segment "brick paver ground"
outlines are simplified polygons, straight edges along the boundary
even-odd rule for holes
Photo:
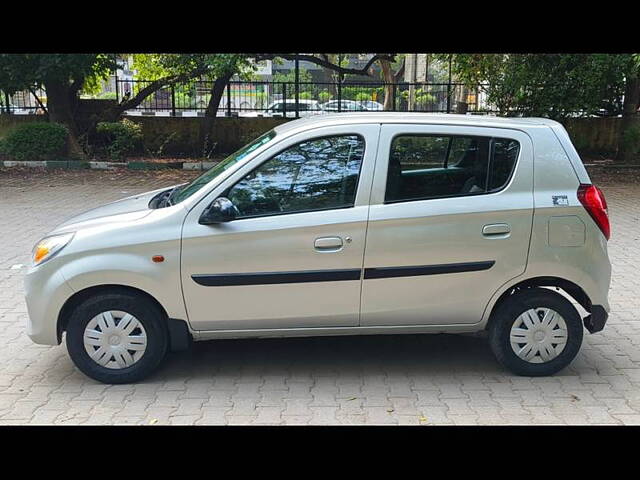
[[[583,348],[571,366],[551,378],[527,378],[510,375],[495,362],[483,335],[435,335],[215,341],[196,344],[191,352],[170,354],[161,369],[147,380],[135,385],[104,386],[84,376],[73,366],[64,347],[35,346],[25,334],[26,307],[23,296],[23,276],[32,244],[59,222],[90,207],[125,196],[192,178],[193,172],[71,172],[53,174],[49,171],[0,169],[0,228],[2,244],[0,251],[0,424],[497,424],[640,424],[640,203],[640,183],[625,174],[601,180],[609,202],[614,234],[609,247],[613,266],[610,321],[603,332],[586,336]]]

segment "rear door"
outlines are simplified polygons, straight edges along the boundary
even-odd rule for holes
[[[382,126],[373,184],[365,253],[361,319],[361,325],[437,325],[472,324],[480,321],[489,299],[501,285],[525,271],[532,223],[533,205],[533,153],[531,139],[524,133],[518,130],[454,126],[391,124]]]

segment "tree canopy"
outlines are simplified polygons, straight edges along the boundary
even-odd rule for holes
[[[482,85],[482,89],[487,92],[488,101],[496,105],[502,115],[544,116],[557,119],[576,113],[587,115],[616,115],[621,113],[626,74],[633,64],[634,57],[630,55],[586,54],[454,54],[452,69],[457,78],[469,86]]]
[[[96,81],[107,76],[116,66],[115,55],[106,54],[0,54],[0,85],[5,93],[12,94],[18,91],[41,86],[50,82],[65,82],[79,91],[86,82]]]

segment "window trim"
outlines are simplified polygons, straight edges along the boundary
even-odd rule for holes
[[[252,173],[266,163],[287,150],[300,144],[325,138],[348,136],[356,136],[364,143],[364,147],[358,172],[358,176],[354,196],[354,200],[352,205],[321,208],[283,212],[278,212],[263,214],[251,215],[236,217],[233,221],[239,221],[249,219],[305,213],[318,212],[336,210],[341,210],[355,207],[355,202],[360,184],[362,170],[367,150],[367,142],[365,136],[361,133],[346,133],[328,134],[307,138],[283,148],[266,159],[247,172],[238,180],[228,187],[223,190],[216,198],[223,197],[227,197],[230,190]]]
[[[389,155],[387,159],[387,168],[383,201],[382,205],[420,201],[467,197],[492,194],[498,193],[506,189],[513,179],[516,170],[522,153],[522,145],[520,140],[514,138],[482,135],[462,134],[450,133],[445,134],[437,133],[395,133],[391,138],[389,144]],[[480,192],[461,194],[444,195],[435,197],[431,196],[406,199],[387,200],[386,196],[387,192],[387,185],[389,177],[389,172],[388,167],[390,160],[393,143],[399,136],[426,137],[450,137],[451,141],[455,137],[464,137],[489,138],[489,152],[486,185],[488,185],[491,164],[494,151],[494,144],[496,139],[503,139],[517,142],[518,146],[518,152],[512,169],[509,176],[503,185],[498,189],[488,190],[484,192]],[[448,165],[448,160],[449,148],[445,160],[444,165]]]

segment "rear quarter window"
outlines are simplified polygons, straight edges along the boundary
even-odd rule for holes
[[[395,202],[491,193],[502,189],[510,179],[518,157],[520,146],[516,140],[504,138],[476,136],[450,135],[400,134],[392,139],[389,161],[385,202]]]

